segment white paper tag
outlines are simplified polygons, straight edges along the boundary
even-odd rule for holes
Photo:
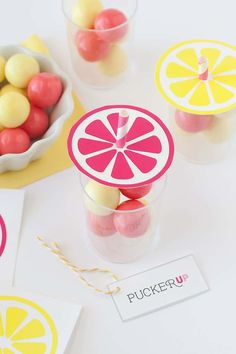
[[[122,290],[118,293],[113,295],[112,298],[122,320],[126,321],[162,308],[189,298],[209,290],[208,286],[201,273],[192,255],[190,255],[185,257],[148,270],[123,279],[113,283],[108,286],[109,290],[119,287]]]

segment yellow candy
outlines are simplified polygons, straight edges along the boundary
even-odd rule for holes
[[[24,54],[16,54],[11,57],[8,60],[6,64],[5,71],[6,77],[10,84],[11,84],[16,87],[21,88],[26,88],[29,82],[32,78],[34,76],[40,72],[40,68],[38,62],[31,56]]]
[[[110,51],[107,57],[98,63],[98,66],[101,71],[104,75],[110,76],[114,76],[119,75],[125,71],[127,67],[128,63],[128,59],[126,54],[121,47],[117,46],[113,46]]]
[[[72,21],[77,25],[80,27],[85,28],[91,28],[93,27],[96,16],[103,10],[103,7],[100,1],[101,0],[77,0],[77,2],[73,10],[72,17]]]
[[[19,126],[24,123],[28,116],[30,111],[30,105],[26,97],[19,93],[15,92],[9,92],[7,93],[6,93],[0,97],[0,124],[5,127],[10,128],[14,128]]]
[[[3,86],[1,90],[0,91],[0,96],[1,96],[6,93],[9,92],[17,92],[23,94],[25,96],[27,96],[26,91],[26,90],[15,87],[13,85],[9,84],[6,84],[8,85]]]
[[[5,79],[5,66],[6,62],[4,58],[1,56],[0,57],[0,83],[4,81]]]
[[[21,45],[28,49],[41,54],[49,56],[50,54],[47,48],[41,38],[34,34],[21,43]]]
[[[146,199],[142,198],[138,200],[146,206],[147,204],[148,206],[148,201]]]
[[[208,130],[204,131],[204,133],[207,139],[212,143],[222,143],[230,139],[232,136],[234,132],[233,125],[233,121],[234,117],[227,116],[227,114],[225,114],[220,117],[216,117]]]
[[[112,212],[111,211],[101,207],[103,206],[107,208],[115,210],[119,204],[120,198],[120,193],[118,188],[116,188],[105,186],[92,180],[86,185],[85,190],[86,192],[89,197],[86,197],[86,201],[85,199],[87,209],[97,215],[108,215]]]
[[[4,129],[4,125],[3,127],[0,123],[0,132]]]

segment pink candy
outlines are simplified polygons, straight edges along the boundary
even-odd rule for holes
[[[113,214],[105,215],[107,216],[96,215],[88,211],[87,213],[88,223],[90,228],[93,233],[99,236],[103,236],[104,237],[113,235],[116,231],[113,221]]]
[[[78,31],[75,39],[75,43],[78,51],[80,53],[81,57],[87,61],[92,62],[98,61],[104,58],[108,55],[110,47],[110,44],[102,38],[95,33],[90,31],[85,31],[79,30],[81,31]]]
[[[121,193],[125,196],[130,199],[138,199],[143,197],[149,193],[152,187],[152,184],[151,184],[140,187],[130,188],[125,188],[120,189]]]
[[[108,55],[112,53],[111,50],[113,49],[112,44],[118,41],[123,38],[126,34],[128,30],[127,17],[120,11],[116,9],[105,9],[98,14],[91,29],[85,30],[79,30],[75,36],[75,45],[81,57],[85,60],[89,62],[93,62],[100,61],[108,57]]]
[[[11,154],[19,154],[24,152],[28,150],[30,146],[30,140],[29,136],[23,129],[17,128],[7,128],[0,132],[0,155]]]
[[[195,133],[203,131],[208,129],[213,120],[214,116],[212,115],[201,115],[189,113],[180,110],[176,110],[175,115],[175,120],[177,125],[183,130],[190,133]]]
[[[132,238],[138,237],[144,235],[148,229],[150,224],[150,215],[148,210],[142,202],[135,200],[127,200],[118,206],[117,210],[114,214],[114,224],[117,231],[124,236]],[[141,209],[136,211],[135,209]],[[126,212],[130,210],[130,213]],[[123,213],[122,211],[127,211]]]
[[[128,25],[126,24],[127,20],[126,16],[120,11],[116,9],[105,9],[96,17],[94,27],[97,30],[101,31],[100,36],[105,40],[109,42],[115,42],[119,41],[122,37],[124,37],[127,32],[128,28]],[[114,28],[115,29],[113,31],[112,28]]]
[[[149,227],[151,218],[148,210],[143,203],[137,200],[127,200],[119,205],[114,213],[107,215],[103,216],[94,214],[91,212],[87,211],[87,217],[89,226],[91,231],[95,234],[99,236],[104,237],[111,236],[117,232],[122,235],[131,238],[139,237],[145,234]]]

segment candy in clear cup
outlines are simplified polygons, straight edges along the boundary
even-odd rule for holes
[[[98,253],[109,261],[121,263],[133,261],[143,255],[151,247],[153,240],[158,240],[161,210],[161,202],[166,182],[166,173],[172,163],[174,151],[173,142],[170,132],[161,120],[154,114],[141,108],[127,105],[116,105],[103,107],[88,113],[75,124],[70,133],[68,141],[68,148],[70,156],[75,165],[81,172],[81,183],[87,224],[88,236],[92,244]]]
[[[160,92],[169,104],[169,111],[171,131],[174,138],[176,150],[182,154],[187,160],[197,163],[210,163],[225,158],[229,153],[232,142],[235,136],[236,118],[236,47],[221,42],[206,40],[195,40],[180,43],[171,48],[158,59],[155,77],[157,86]]]
[[[142,198],[135,200],[130,200],[120,193],[120,203],[116,210],[107,208],[96,203],[87,193],[86,188],[91,181],[85,176],[81,174],[81,181],[85,206],[85,211],[87,223],[88,236],[95,250],[104,258],[112,262],[123,263],[133,261],[137,259],[147,252],[153,244],[157,245],[160,235],[159,229],[161,216],[162,197],[166,184],[166,175],[151,185],[150,192]]]
[[[68,43],[72,62],[74,70],[80,80],[92,87],[97,88],[108,88],[113,86],[125,79],[134,68],[133,61],[133,40],[134,20],[137,8],[137,0],[131,0],[127,1],[123,0],[62,0],[62,4],[66,22]]]

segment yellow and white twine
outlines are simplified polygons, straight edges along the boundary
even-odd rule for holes
[[[95,291],[95,292],[107,295],[113,295],[119,292],[120,288],[118,287],[110,291],[108,291],[98,288],[88,281],[82,274],[83,273],[101,273],[105,274],[109,276],[115,281],[119,280],[117,276],[112,272],[108,269],[96,268],[87,268],[79,267],[70,262],[64,254],[58,244],[59,243],[53,242],[51,246],[41,237],[37,237],[38,241],[40,242],[41,246],[48,250],[56,257],[70,270],[77,275],[82,283],[87,287]]]

